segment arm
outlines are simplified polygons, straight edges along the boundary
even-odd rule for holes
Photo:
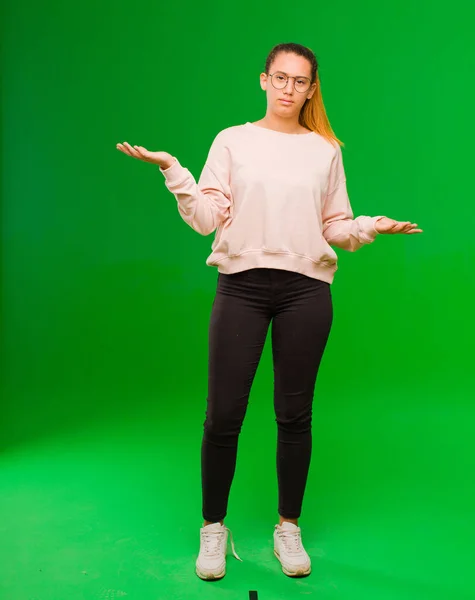
[[[169,191],[174,194],[177,201],[178,211],[185,222],[196,231],[203,235],[209,235],[223,222],[231,217],[232,197],[230,186],[230,160],[229,151],[223,142],[222,137],[219,133],[212,143],[204,168],[197,184],[189,170],[181,165],[176,158],[171,166],[165,169],[159,168],[165,178],[165,184]]]
[[[328,188],[330,192],[326,194],[323,205],[322,216],[323,236],[329,244],[353,252],[365,245],[373,242],[378,234],[374,224],[381,216],[372,217],[366,216],[360,216],[354,219],[352,210],[348,196],[342,157],[341,148],[338,146],[330,168]]]

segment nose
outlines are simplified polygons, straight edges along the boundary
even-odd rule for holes
[[[289,77],[285,86],[284,91],[289,94],[293,94],[294,85],[293,84],[293,78],[291,78]]]

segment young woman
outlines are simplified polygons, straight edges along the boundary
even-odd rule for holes
[[[225,576],[228,529],[224,524],[231,485],[234,476],[238,441],[252,384],[271,323],[274,370],[274,403],[278,433],[277,440],[278,511],[279,523],[274,526],[274,552],[287,576],[309,575],[312,562],[304,549],[298,525],[310,461],[312,404],[317,374],[332,324],[332,302],[330,288],[338,264],[332,245],[352,252],[373,241],[378,234],[413,234],[422,232],[415,223],[398,221],[382,216],[360,216],[354,219],[347,192],[340,141],[336,137],[328,121],[322,98],[316,57],[310,49],[290,42],[272,48],[259,81],[267,97],[266,115],[260,120],[226,128],[215,137],[198,183],[175,157],[165,152],[152,152],[140,146],[118,143],[117,148],[125,154],[159,166],[167,188],[174,194],[182,219],[203,236],[216,231],[207,265],[218,267],[217,288],[210,319],[208,393],[201,457],[204,525],[200,528],[200,548],[195,571],[203,579],[216,579]]]

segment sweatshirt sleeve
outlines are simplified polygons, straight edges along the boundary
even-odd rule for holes
[[[229,151],[224,142],[221,134],[217,134],[211,146],[198,183],[190,171],[181,165],[175,156],[175,162],[167,169],[158,168],[164,176],[167,189],[175,196],[179,213],[185,222],[196,231],[205,236],[213,232],[219,225],[231,216],[232,202],[232,195],[230,187],[230,160]]]
[[[378,234],[374,226],[376,222],[382,216],[358,216],[355,220],[348,196],[341,147],[338,146],[330,168],[328,187],[329,191],[325,197],[322,214],[323,236],[329,244],[353,252],[365,245],[373,242]]]

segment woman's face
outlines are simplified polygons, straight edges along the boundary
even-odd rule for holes
[[[294,87],[294,82],[299,86],[304,85],[304,80],[299,77],[305,77],[311,80],[311,66],[308,60],[303,57],[290,53],[285,53],[281,52],[276,57],[270,67],[269,73],[273,74],[277,72],[282,72],[292,77],[287,82],[283,89],[277,89],[273,86],[270,75],[261,72],[260,79],[261,88],[266,91],[268,108],[275,114],[286,118],[297,117],[306,100],[311,98],[316,88],[316,83],[312,84],[310,88],[305,92],[299,92]],[[279,85],[279,80],[274,75],[274,81]],[[282,83],[283,78],[279,78]],[[298,78],[294,80],[293,77]]]

